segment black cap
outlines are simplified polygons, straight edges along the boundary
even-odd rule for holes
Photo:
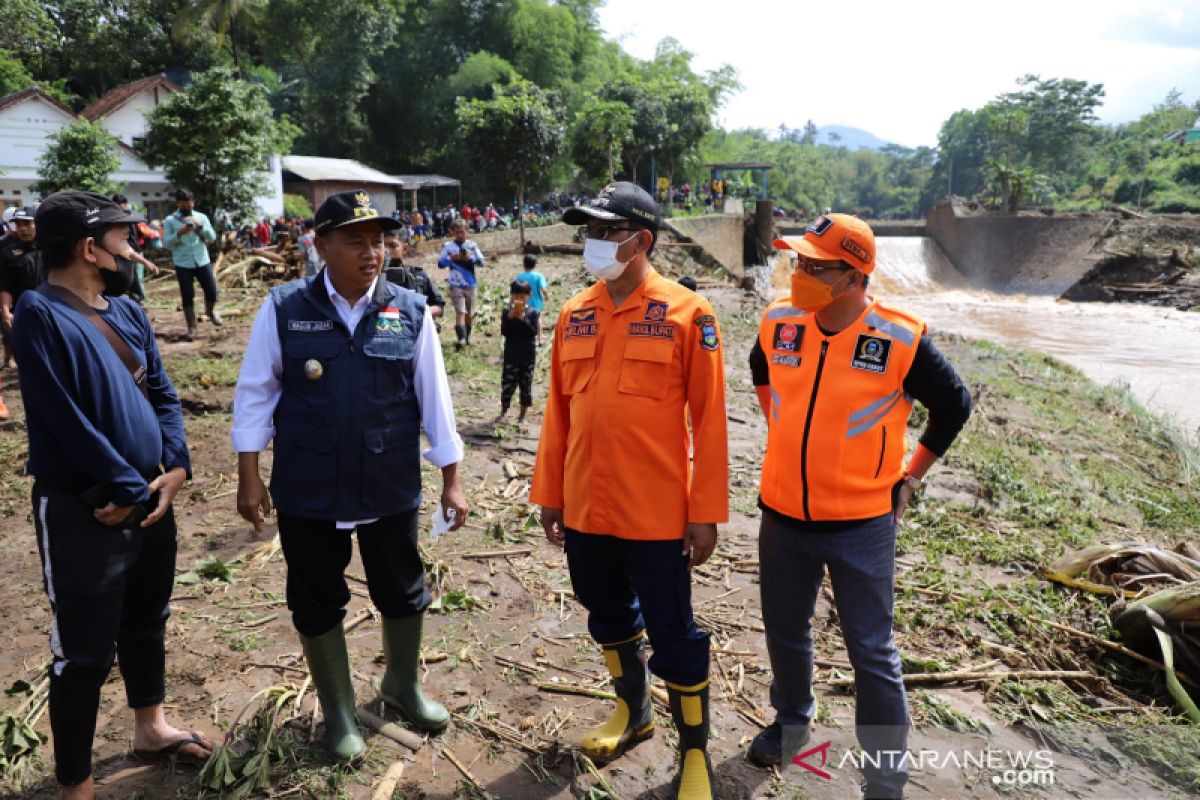
[[[193,200],[195,196],[191,190],[184,188],[179,188],[175,194],[175,200],[180,201]]]
[[[661,216],[659,206],[649,193],[634,183],[622,181],[607,185],[587,206],[569,208],[563,213],[562,221],[570,225],[586,224],[587,219],[613,220],[622,219],[638,223],[656,231],[661,227]]]
[[[16,209],[11,218],[14,221],[22,220],[27,221],[34,221],[35,219],[37,209],[33,206],[26,206]]]
[[[64,239],[80,238],[96,230],[115,224],[131,224],[143,221],[143,217],[139,214],[124,211],[107,197],[94,192],[72,191],[62,191],[50,195],[38,206],[35,218],[36,226],[36,239],[40,246]]]
[[[395,230],[401,227],[401,223],[387,215],[381,215],[377,209],[373,207],[370,195],[366,190],[361,189],[353,191],[343,192],[331,195],[320,205],[315,216],[315,231],[317,235],[324,235],[337,228],[369,221],[376,221],[382,224],[384,231]]]

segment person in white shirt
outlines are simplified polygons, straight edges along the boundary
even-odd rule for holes
[[[444,707],[423,695],[418,678],[422,618],[430,602],[417,543],[421,456],[442,470],[441,505],[456,530],[463,524],[468,510],[457,472],[463,456],[438,337],[423,296],[382,280],[383,233],[400,224],[373,208],[368,194],[362,190],[331,195],[315,217],[316,246],[326,266],[316,275],[272,289],[253,325],[234,398],[233,448],[238,452],[238,511],[259,530],[273,506],[277,513],[280,539],[288,569],[287,598],[324,714],[326,746],[340,759],[355,758],[366,748],[355,722],[355,703],[342,624],[350,594],[343,573],[351,558],[351,531],[356,530],[371,599],[381,613],[387,669],[380,686],[381,698],[398,708],[416,727],[433,732],[445,728],[450,717]],[[259,476],[259,453],[275,440],[270,493]],[[430,447],[421,454],[420,430],[424,430]]]

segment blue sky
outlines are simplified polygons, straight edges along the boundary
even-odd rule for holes
[[[608,0],[599,17],[605,32],[637,57],[651,58],[658,40],[670,35],[695,55],[693,66],[704,71],[728,62],[737,69],[744,89],[721,110],[718,121],[727,128],[801,126],[807,121],[855,126],[905,146],[935,145],[940,124],[957,109],[979,107],[999,93],[1016,89],[1016,79],[1029,72],[1044,77],[1067,77],[1105,84],[1106,98],[1098,116],[1107,123],[1136,119],[1177,87],[1188,104],[1200,99],[1200,0],[1005,0],[983,4],[966,0],[865,0],[815,3],[804,0]]]

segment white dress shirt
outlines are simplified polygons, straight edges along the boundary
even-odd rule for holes
[[[282,350],[279,338],[274,303],[268,296],[264,301],[254,321],[234,395],[232,445],[236,452],[259,452],[266,449],[274,436],[273,416],[282,392]],[[439,340],[430,312],[427,307],[416,345],[414,360],[414,388],[421,414],[421,423],[430,447],[422,453],[425,459],[439,468],[461,461],[464,453],[463,441],[457,433],[452,401]],[[322,273],[328,295],[341,320],[354,333],[365,312],[376,287],[377,277],[362,297],[352,305],[334,289],[327,270]],[[377,520],[338,521],[338,528],[345,529]]]

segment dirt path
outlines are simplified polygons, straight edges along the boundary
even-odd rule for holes
[[[544,541],[527,497],[541,416],[536,411],[525,428],[492,421],[498,406],[500,340],[496,334],[500,289],[485,290],[473,349],[447,355],[461,431],[468,444],[464,484],[473,510],[467,529],[425,546],[444,613],[429,614],[426,631],[427,689],[455,713],[455,725],[414,754],[374,735],[368,760],[358,771],[333,769],[311,748],[302,748],[275,784],[275,797],[370,798],[374,781],[396,758],[410,758],[397,798],[495,797],[507,800],[580,797],[667,798],[674,769],[675,735],[661,707],[657,736],[599,771],[608,787],[572,756],[570,746],[608,713],[609,701],[540,690],[538,684],[604,689],[603,660],[586,634],[585,613],[572,599],[564,555]],[[172,718],[220,736],[256,692],[281,683],[301,684],[299,646],[283,601],[285,569],[271,526],[258,536],[235,514],[235,461],[228,444],[232,387],[260,292],[225,293],[227,326],[217,330],[202,323],[200,341],[185,344],[172,282],[152,283],[150,310],[167,361],[185,402],[195,476],[176,504],[180,527],[179,579],[168,629],[168,710]],[[717,307],[726,335],[733,515],[712,561],[696,572],[694,603],[703,626],[714,633],[712,756],[722,797],[855,797],[858,789],[853,769],[834,770],[830,781],[792,767],[783,776],[751,766],[742,756],[749,740],[771,716],[756,578],[756,481],[765,428],[754,402],[745,360],[762,301],[730,287],[701,287]],[[8,372],[5,393],[17,421],[5,425],[1,435],[0,554],[8,572],[0,587],[0,626],[8,635],[0,660],[4,684],[38,678],[46,661],[49,618],[29,516],[27,480],[20,477],[25,445],[14,373]],[[1021,790],[995,785],[988,770],[914,772],[910,797],[1074,796],[1079,797],[1184,797],[1143,766],[1055,750],[1056,784],[1051,789]],[[130,718],[117,671],[105,688],[94,753],[104,798],[196,797],[195,773],[140,764],[128,754]],[[944,718],[988,721],[1003,745],[1036,749],[1031,740],[1005,728],[981,691],[959,688],[933,691],[942,704],[914,703],[914,717],[928,724],[930,707],[947,708]],[[853,696],[821,683],[818,740],[832,739],[836,751],[852,744]],[[371,699],[370,680],[382,674],[378,623],[369,618],[349,634],[359,700]],[[827,587],[818,609],[820,680],[849,673]],[[547,319],[580,283],[578,259],[543,257],[553,296]],[[959,734],[935,726],[915,733],[912,747],[960,746]],[[926,644],[919,628],[901,632],[901,649],[927,659],[948,655]],[[357,559],[352,568],[350,619],[370,608]],[[193,568],[212,557],[230,569],[232,582],[199,578]],[[496,260],[485,280],[502,287],[516,270],[516,257]],[[52,798],[54,790],[47,776],[13,797]],[[546,391],[544,351],[535,388],[535,409]],[[311,701],[305,698],[296,736],[305,738]],[[902,573],[921,572],[920,558],[901,558]],[[984,661],[965,646],[976,634],[963,634],[960,655]],[[433,470],[426,469],[426,495],[436,497]]]

